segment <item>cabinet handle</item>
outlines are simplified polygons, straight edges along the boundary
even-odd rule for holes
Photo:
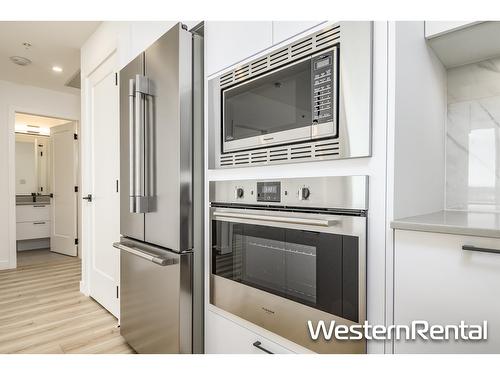
[[[483,248],[470,245],[464,245],[463,244],[462,249],[468,251],[482,252],[487,253],[491,253],[500,254],[500,250],[497,249]]]
[[[39,225],[46,224],[46,222],[34,222],[33,224],[35,225]]]
[[[259,341],[255,341],[253,344],[253,346],[268,354],[274,354],[274,353],[263,347],[261,342]]]
[[[38,208],[42,208],[47,206],[44,205],[33,205],[33,207]]]

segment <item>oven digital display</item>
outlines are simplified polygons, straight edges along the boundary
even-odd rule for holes
[[[266,202],[280,202],[280,198],[281,186],[280,182],[257,182],[257,201]]]

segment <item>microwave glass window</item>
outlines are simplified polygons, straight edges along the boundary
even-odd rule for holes
[[[235,87],[223,91],[224,104],[223,111],[223,124],[225,141],[237,140],[305,127],[312,125],[311,100],[311,61],[307,60],[292,66],[269,74]]]
[[[309,231],[287,229],[214,220],[212,238],[212,274],[219,276],[274,294],[353,321],[358,321],[358,237],[329,234]]]

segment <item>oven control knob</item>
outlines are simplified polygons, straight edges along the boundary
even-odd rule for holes
[[[239,198],[243,198],[244,194],[244,189],[242,188],[237,188],[236,191],[236,197]]]
[[[308,187],[301,187],[299,191],[299,200],[308,200],[308,199],[310,195],[310,191]]]

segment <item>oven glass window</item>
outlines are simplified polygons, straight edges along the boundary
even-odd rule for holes
[[[302,127],[311,126],[312,122],[311,103],[311,60],[304,61],[249,82],[223,91],[224,106],[223,111],[224,141],[229,141],[270,134]]]
[[[212,274],[232,280],[312,307],[354,321],[358,321],[358,237],[329,234],[323,233],[220,221],[214,220],[212,238]]]

